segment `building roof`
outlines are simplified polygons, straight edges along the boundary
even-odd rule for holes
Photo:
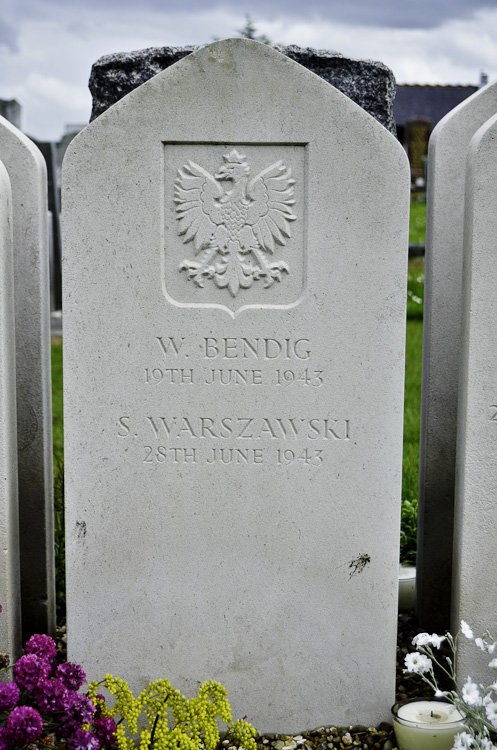
[[[446,85],[398,85],[393,111],[397,126],[405,126],[406,121],[411,118],[423,117],[429,119],[433,126],[457,105],[478,90],[478,86]]]

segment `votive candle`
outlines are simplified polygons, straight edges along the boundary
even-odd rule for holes
[[[464,730],[462,722],[463,717],[453,704],[441,701],[412,699],[408,701],[395,704],[392,710],[394,717],[393,721],[398,750],[451,750],[455,735]]]

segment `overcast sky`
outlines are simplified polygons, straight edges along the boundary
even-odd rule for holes
[[[335,50],[348,56],[382,61],[392,69],[398,83],[478,84],[481,71],[487,72],[490,81],[497,79],[497,0],[348,0],[172,0],[0,0],[0,99],[18,99],[23,108],[22,129],[39,140],[59,140],[67,123],[87,123],[92,106],[87,84],[92,63],[102,55],[154,46],[180,46],[203,43],[234,35],[245,22],[245,12],[250,14],[259,32],[267,35],[272,42]]]

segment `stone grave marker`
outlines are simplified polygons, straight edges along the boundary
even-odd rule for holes
[[[57,168],[57,157],[55,144],[51,142],[42,142],[36,141],[35,145],[38,147],[44,158],[47,171],[47,197],[49,214],[48,219],[50,246],[50,303],[52,311],[61,311],[62,284],[61,253],[60,212],[60,173]]]
[[[417,570],[417,614],[423,627],[440,633],[449,628],[451,589],[455,469],[460,342],[463,251],[463,223],[466,157],[470,140],[478,128],[497,112],[497,81],[478,91],[455,108],[437,124],[430,139],[428,159],[426,251],[421,416]]]
[[[496,454],[497,448],[497,303],[493,287],[497,272],[495,241],[497,234],[497,219],[495,208],[497,201],[497,114],[474,135],[469,148],[466,187],[464,266],[463,337],[461,348],[457,452],[456,495],[454,533],[454,568],[453,581],[452,632],[457,632],[462,618],[470,623],[477,636],[488,630],[495,636],[497,632],[497,616],[495,608],[497,597],[497,582],[494,576],[497,479]],[[482,653],[475,645],[461,638],[457,671],[464,682],[469,674],[474,682],[489,685],[494,679],[495,673],[487,667],[492,655]]]
[[[8,653],[12,661],[21,655],[21,615],[17,478],[15,352],[14,329],[14,302],[12,236],[12,204],[10,182],[5,166],[0,161],[0,397],[1,401],[0,414],[0,534],[2,554],[0,558],[0,600],[3,610],[0,616],[0,651]]]
[[[31,141],[4,118],[0,118],[0,157],[8,172],[12,188],[15,309],[19,506],[22,612],[24,639],[34,633],[55,633],[55,602],[53,528],[51,381],[50,372],[50,303],[49,286],[46,171],[43,156]]]
[[[196,693],[200,682],[213,677],[227,687],[235,716],[247,716],[260,731],[294,731],[328,722],[373,724],[387,718],[394,694],[397,615],[409,169],[403,148],[381,125],[333,87],[271,48],[245,39],[230,39],[204,47],[135,89],[80,133],[70,145],[63,165],[64,321],[67,596],[70,658],[81,662],[90,678],[119,673],[137,690],[153,678],[166,677],[188,696]]]

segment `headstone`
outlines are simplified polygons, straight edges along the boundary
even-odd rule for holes
[[[442,632],[450,626],[450,612],[453,523],[459,356],[460,352],[463,241],[463,215],[466,155],[470,141],[477,129],[497,111],[497,82],[476,92],[443,118],[434,130],[430,140],[428,160],[427,219],[421,417],[418,522],[417,591],[417,614],[422,626],[431,631]]]
[[[41,142],[35,141],[35,145],[39,148],[45,160],[47,171],[47,184],[49,217],[48,221],[50,242],[50,292],[51,310],[57,311],[62,309],[62,280],[61,257],[60,210],[60,172],[57,168],[55,143],[49,142]]]
[[[0,400],[0,539],[2,554],[0,558],[0,603],[3,609],[0,615],[0,651],[9,654],[12,663],[21,653],[21,618],[17,479],[15,368],[14,311],[12,235],[12,206],[10,182],[6,169],[0,161]]]
[[[40,152],[29,139],[4,119],[0,117],[0,157],[8,172],[12,186],[15,307],[19,501],[23,638],[35,633],[55,633],[55,599],[53,533],[52,448],[50,354],[48,243],[47,218],[47,188],[45,162]]]
[[[299,47],[295,45],[274,47],[280,52],[302,65],[331,84],[362,107],[395,135],[396,129],[393,113],[393,105],[396,94],[396,82],[392,72],[384,63],[367,60],[357,60],[333,51]],[[155,75],[183,58],[198,48],[194,46],[149,48],[125,53],[115,53],[101,57],[93,64],[89,82],[89,87],[93,97],[92,120],[99,116],[110,106]]]
[[[497,267],[495,240],[497,232],[497,114],[474,135],[469,148],[466,188],[464,267],[463,336],[461,347],[454,544],[454,592],[452,614],[452,632],[457,632],[462,618],[470,623],[476,636],[488,629],[497,638],[497,581],[494,574],[497,480],[496,454],[497,450],[497,302],[494,289]],[[463,638],[460,643],[457,671],[464,682],[469,674],[476,683],[491,684],[495,675],[488,667],[491,657]]]
[[[409,177],[406,153],[390,133],[341,93],[272,48],[239,38],[204,47],[142,85],[92,123],[70,145],[63,165],[64,311],[67,602],[70,658],[82,664],[89,678],[121,673],[138,690],[152,678],[167,677],[188,696],[211,677],[227,686],[235,716],[246,716],[262,731],[293,731],[327,722],[372,724],[387,718],[394,694],[397,610]]]

